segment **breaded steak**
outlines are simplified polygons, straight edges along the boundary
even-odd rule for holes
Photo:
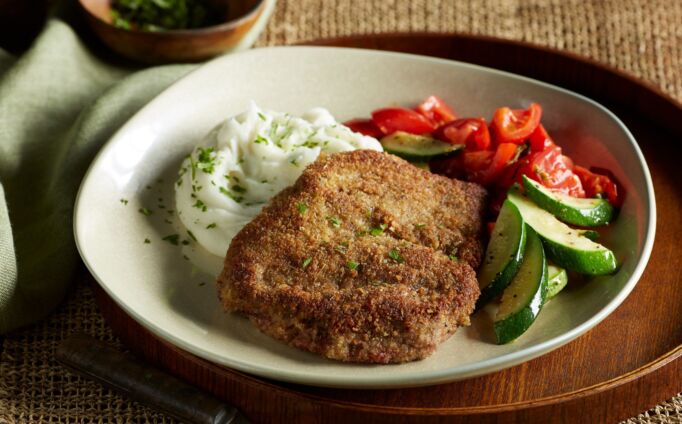
[[[305,170],[294,185],[274,197],[269,205],[233,239],[225,259],[224,269],[218,279],[219,296],[226,310],[244,314],[263,332],[296,347],[342,361],[374,363],[397,363],[421,359],[429,355],[461,325],[467,325],[479,293],[475,270],[483,255],[481,232],[486,191],[478,185],[449,179],[420,169],[392,155],[368,150],[357,150],[319,158]]]

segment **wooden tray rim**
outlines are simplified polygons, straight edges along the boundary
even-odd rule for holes
[[[568,392],[537,399],[503,404],[446,408],[438,407],[429,408],[373,405],[341,400],[335,400],[286,386],[281,386],[270,380],[265,380],[216,364],[185,351],[149,332],[153,338],[177,351],[183,356],[199,361],[205,366],[225,371],[245,380],[250,384],[260,385],[274,391],[308,399],[317,402],[358,411],[390,414],[415,415],[426,412],[430,415],[466,415],[508,412],[524,409],[555,405],[596,395],[634,381],[674,362],[682,360],[682,343],[654,360],[617,377],[589,386]],[[516,47],[548,55],[561,57],[569,61],[579,62],[606,74],[610,74],[664,102],[666,108],[675,109],[682,114],[682,103],[652,84],[624,71],[581,55],[527,42],[482,35],[476,35],[454,32],[391,32],[369,35],[374,37],[389,38],[421,37],[492,43]],[[351,42],[368,37],[361,35],[303,40],[296,45],[335,46],[344,42]],[[672,132],[680,132],[671,123],[655,118],[657,124]],[[121,309],[106,293],[102,292],[117,308]],[[107,320],[112,319],[107,314],[103,314]]]

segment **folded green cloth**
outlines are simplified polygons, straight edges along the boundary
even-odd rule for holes
[[[107,63],[90,52],[68,24],[53,17],[30,49],[19,58],[15,58],[0,50],[0,334],[36,321],[50,313],[64,296],[71,282],[78,259],[72,232],[72,215],[75,196],[82,177],[97,151],[131,115],[170,84],[192,69],[192,65],[173,65],[136,71]]]

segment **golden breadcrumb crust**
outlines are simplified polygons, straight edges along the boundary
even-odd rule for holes
[[[420,169],[393,155],[367,150],[324,155],[306,169],[294,185],[274,197],[268,206],[233,239],[226,255],[224,269],[217,281],[219,296],[226,310],[244,314],[262,331],[293,346],[337,360],[372,363],[395,363],[421,359],[429,355],[461,325],[467,325],[479,293],[475,271],[483,255],[482,233],[486,191],[478,185],[445,178]]]

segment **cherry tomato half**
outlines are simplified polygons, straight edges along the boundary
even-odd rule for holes
[[[356,119],[353,119],[343,123],[346,126],[355,132],[361,133],[361,134],[377,138],[380,138],[384,135],[381,131],[374,123],[371,119],[365,119],[360,118]]]
[[[434,133],[434,137],[442,141],[452,144],[464,144],[468,150],[487,150],[490,146],[490,134],[488,130],[487,124],[483,118],[465,118],[455,120],[438,128]]]
[[[614,181],[608,176],[593,172],[580,166],[574,166],[574,173],[578,176],[584,187],[586,196],[591,198],[594,197],[606,197],[610,203],[616,207],[620,207],[622,202],[619,193],[618,188]]]
[[[546,187],[562,192],[575,197],[586,197],[580,180],[573,172],[573,163],[570,158],[561,153],[561,147],[554,146],[539,152],[533,152],[523,158],[519,163],[519,168],[515,175],[516,182],[522,183],[522,174],[541,183]]]
[[[443,125],[456,119],[456,116],[454,112],[442,99],[435,95],[431,95],[422,102],[415,110],[427,118],[437,126]]]
[[[491,184],[504,170],[516,156],[518,146],[513,143],[503,143],[498,145],[487,167],[481,172],[472,174],[473,180],[485,185]]]
[[[514,143],[519,144],[525,141],[535,130],[539,125],[542,112],[541,106],[536,103],[532,103],[528,109],[517,109],[513,110],[507,107],[502,107],[497,109],[494,115],[491,127],[493,131],[494,138],[497,143]]]
[[[538,152],[554,146],[555,144],[551,138],[542,124],[539,124],[533,132],[529,137],[529,142],[530,148],[532,152]]]
[[[435,125],[425,117],[411,109],[401,108],[385,108],[376,110],[372,114],[372,119],[376,126],[381,130],[384,135],[389,135],[397,131],[403,131],[408,133],[420,135],[431,132],[435,130]]]

